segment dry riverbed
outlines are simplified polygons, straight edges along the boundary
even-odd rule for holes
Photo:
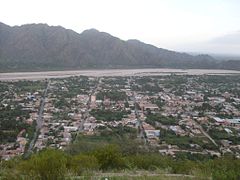
[[[0,73],[0,81],[4,81],[25,80],[36,80],[54,78],[63,78],[73,76],[81,76],[79,75],[88,76],[100,77],[103,76],[147,76],[168,75],[172,74],[183,75],[181,74],[190,75],[201,75],[205,74],[214,75],[240,75],[240,71],[230,70],[221,70],[201,69],[113,69],[109,70],[84,70],[62,71],[55,71],[33,72],[22,72],[4,73]]]

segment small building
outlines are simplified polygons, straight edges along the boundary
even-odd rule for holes
[[[233,119],[227,119],[226,121],[232,125],[240,125],[240,118],[237,118]]]
[[[160,136],[160,130],[145,130],[145,131],[147,138],[156,138]]]
[[[149,111],[147,110],[154,111],[159,110],[159,108],[156,104],[148,103],[140,103],[140,108],[145,111]]]

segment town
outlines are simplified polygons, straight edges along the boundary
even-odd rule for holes
[[[240,159],[240,77],[236,75],[177,75],[173,73],[170,75],[117,77],[97,77],[77,76],[65,78],[30,81],[0,82],[0,158],[6,160],[19,155],[25,155],[42,150],[47,147],[71,151],[79,144],[86,142],[96,142],[100,143],[117,142],[124,146],[136,145],[141,149],[175,157],[180,154],[201,155],[208,157],[219,157],[225,154],[231,154]]]

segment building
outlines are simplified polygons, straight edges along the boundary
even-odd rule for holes
[[[96,95],[91,95],[91,102],[94,103],[96,102]]]

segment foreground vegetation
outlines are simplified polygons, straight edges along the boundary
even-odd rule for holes
[[[120,146],[112,144],[108,144],[89,151],[82,152],[75,155],[58,150],[50,149],[44,150],[31,156],[29,159],[15,158],[9,161],[5,161],[1,162],[0,179],[38,179],[42,180],[67,179],[76,179],[79,177],[103,176],[106,172],[106,176],[110,176],[114,179],[120,179],[124,176],[129,179],[138,179],[136,176],[132,177],[132,173],[146,170],[149,171],[145,175],[146,179],[158,179],[168,179],[163,176],[167,174],[180,174],[189,175],[192,176],[183,177],[183,179],[193,179],[191,178],[206,179],[208,178],[213,179],[240,179],[240,160],[234,158],[229,156],[216,159],[200,160],[192,160],[177,158],[173,158],[153,153],[149,153],[145,152],[128,154],[123,153],[122,149]],[[167,177],[174,180],[174,175],[173,178]],[[122,177],[116,177],[120,175]]]

